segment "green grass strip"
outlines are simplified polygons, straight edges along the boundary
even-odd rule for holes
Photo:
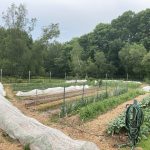
[[[140,142],[138,146],[143,148],[143,150],[150,150],[150,134],[147,139],[144,139]]]
[[[105,112],[106,112],[111,109],[117,106],[122,103],[134,98],[139,95],[144,94],[144,92],[139,90],[133,90],[119,96],[115,96],[104,100],[103,101],[99,101],[88,105],[82,108],[79,112],[80,118],[85,121],[90,120],[88,119],[92,119]]]

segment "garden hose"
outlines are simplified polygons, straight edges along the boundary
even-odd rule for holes
[[[144,118],[143,112],[140,106],[137,102],[138,101],[134,100],[134,103],[129,106],[126,111],[125,123],[127,131],[128,131],[128,136],[131,143],[132,148],[133,150],[135,146],[138,141],[139,134],[140,132],[140,128],[143,122]]]

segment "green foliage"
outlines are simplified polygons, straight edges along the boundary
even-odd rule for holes
[[[20,78],[24,78],[28,76],[28,72],[30,69],[32,77],[34,75],[43,76],[51,71],[54,77],[64,77],[65,72],[68,76],[74,76],[77,74],[81,77],[85,77],[87,73],[88,77],[100,78],[98,77],[104,78],[106,73],[110,76],[114,76],[124,78],[124,75],[128,72],[130,77],[143,79],[145,77],[149,78],[149,54],[145,54],[150,50],[149,25],[150,27],[149,19],[150,9],[147,9],[138,13],[137,14],[131,11],[127,11],[117,18],[113,20],[110,24],[99,23],[93,31],[88,34],[84,35],[79,38],[75,38],[68,42],[61,44],[53,40],[58,37],[60,33],[59,28],[59,24],[51,24],[43,28],[41,37],[37,40],[34,41],[30,33],[34,28],[36,21],[35,17],[31,19],[27,18],[27,8],[22,3],[18,6],[12,4],[3,14],[4,27],[0,27],[0,66],[3,70],[3,75],[10,76],[16,76]]]
[[[120,115],[119,114],[118,118],[116,118],[113,122],[109,124],[107,131],[107,133],[113,135],[113,134],[117,134],[121,132],[121,130],[125,130],[125,114],[124,113]]]
[[[72,114],[80,112],[80,110],[81,108],[86,106],[92,103],[93,103],[104,100],[110,97],[114,96],[118,96],[127,92],[128,90],[128,88],[124,82],[118,81],[111,81],[107,83],[108,88],[107,90],[109,91],[106,91],[106,81],[99,81],[99,83],[97,83],[97,85],[102,91],[99,93],[98,91],[97,94],[95,96],[85,97],[81,99],[71,102],[65,103],[65,105],[63,104],[61,108],[61,113],[60,113],[62,117],[66,115],[67,114],[74,113]],[[135,85],[132,83],[130,83],[130,85]],[[92,86],[92,82],[88,82],[91,83]],[[133,87],[136,88],[138,87]],[[64,110],[65,108],[65,112]]]
[[[40,40],[42,43],[47,45],[48,47],[49,40],[53,40],[51,39],[58,37],[60,33],[59,29],[59,25],[57,24],[50,24],[49,26],[45,27],[42,29],[43,33],[43,34]]]
[[[142,147],[143,149],[144,150],[149,150],[150,148],[150,143],[149,145],[150,141],[150,136],[148,136],[147,139],[142,139],[138,145],[138,147]]]
[[[60,116],[63,117],[66,115],[64,114],[68,114],[72,113],[75,114],[73,113],[78,113],[82,107],[83,107],[89,104],[94,103],[98,101],[103,100],[109,96],[105,93],[107,92],[102,92],[104,93],[99,94],[95,97],[96,96],[86,97],[87,98],[77,100],[71,103],[67,103],[64,107],[64,105],[61,106],[61,109]],[[65,112],[64,110],[65,108]]]
[[[24,150],[30,150],[30,146],[31,145],[27,144],[24,146]]]
[[[112,97],[107,99],[103,101],[99,101],[95,103],[93,103],[84,107],[79,111],[80,115],[80,118],[83,120],[87,120],[92,119],[101,114],[102,113],[103,113],[117,106],[122,103],[127,101],[141,94],[143,94],[143,92],[138,90],[132,90],[127,93],[117,96]]]
[[[34,28],[36,22],[36,18],[32,18],[30,21],[27,17],[27,13],[28,13],[26,8],[25,5],[21,4],[18,6],[17,7],[14,3],[9,7],[8,7],[7,11],[2,13],[3,15],[2,17],[5,23],[5,26],[10,29],[10,28],[15,29],[17,29],[23,31],[31,32]]]
[[[127,11],[117,18],[113,20],[112,20],[111,24],[103,24],[101,23],[97,25],[93,32],[90,33],[79,38],[79,42],[82,47],[83,47],[84,60],[87,60],[86,61],[90,58],[94,60],[93,56],[98,52],[101,50],[101,51],[105,53],[106,58],[111,67],[107,67],[107,71],[111,70],[110,74],[112,70],[113,72],[112,74],[116,73],[117,75],[118,76],[124,74],[128,72],[130,76],[135,78],[135,74],[137,78],[142,78],[142,75],[146,75],[143,71],[144,68],[141,67],[141,62],[143,57],[146,53],[146,49],[148,52],[150,49],[150,45],[148,33],[148,26],[150,25],[148,17],[150,13],[150,9],[146,9],[145,11],[142,11],[138,13],[137,14],[131,11]],[[118,53],[124,48],[125,50],[124,57],[120,60]],[[127,57],[127,50],[128,52],[127,44],[129,48],[130,46],[130,54],[132,57]],[[104,71],[106,67],[103,67],[102,71]],[[128,61],[128,58],[130,58],[131,61]],[[94,46],[94,51],[93,49]]]
[[[148,55],[145,55],[142,61],[142,64],[147,75],[148,78],[150,75],[150,52],[148,53],[146,54]]]
[[[74,39],[71,44],[72,45],[71,58],[71,67],[74,69],[72,70],[75,75],[77,73],[82,74],[82,69],[81,71],[82,64],[81,55],[83,50],[81,46],[80,46],[78,41],[75,39]]]
[[[146,54],[146,50],[143,45],[139,45],[134,43],[133,45],[128,45],[130,44],[125,45],[125,47],[123,47],[119,53],[119,56],[123,65],[125,68],[127,73],[142,74],[143,69],[142,66],[142,62],[143,58]]]
[[[65,87],[63,86],[67,87],[72,85],[76,86],[74,85],[84,85],[81,83],[76,83],[78,84],[74,83],[65,83],[65,80],[59,79],[50,79],[52,80],[46,79],[33,79],[32,78],[31,83],[13,83],[12,86],[14,91],[27,91],[35,89],[45,89],[53,87]]]
[[[145,98],[144,98],[142,102],[140,104],[143,110],[144,116],[144,122],[142,126],[141,125],[140,135],[139,139],[143,138],[146,139],[150,132],[150,108],[149,110],[150,106],[150,96],[149,96]],[[120,115],[108,125],[107,133],[113,135],[113,134],[117,134],[121,133],[122,130],[123,132],[126,131],[125,124],[125,112]]]

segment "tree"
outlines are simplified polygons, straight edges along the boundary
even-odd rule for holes
[[[60,77],[64,77],[66,72],[68,74],[70,71],[70,56],[71,58],[70,53],[70,49],[67,47],[65,47],[63,46],[59,56],[56,58],[55,58],[54,62],[55,66],[55,70],[56,76]]]
[[[129,45],[131,44],[126,44],[125,47],[123,47],[119,53],[119,57],[124,67],[125,67],[126,73],[130,73],[131,74],[133,73],[135,75],[140,74],[140,75],[142,74],[142,70],[143,70],[141,62],[142,62],[144,55],[145,57],[146,51],[146,50],[143,45],[140,44],[140,45],[133,43],[135,44]]]
[[[104,76],[104,75],[107,71],[107,62],[104,52],[98,51],[95,53],[95,63],[97,67],[97,75],[98,77],[103,76]]]
[[[31,56],[32,39],[30,38],[26,32],[21,31],[17,29],[9,29],[4,33],[6,33],[2,41],[1,45],[2,49],[0,51],[0,57],[1,61],[0,62],[0,67],[6,70],[5,73],[8,75],[20,75],[20,76],[24,74],[28,71],[30,64],[29,64]]]
[[[144,57],[142,61],[142,66],[143,66],[145,71],[148,78],[150,78],[150,52],[148,53],[147,53]]]
[[[47,45],[48,45],[49,42],[53,39],[58,37],[60,33],[59,28],[59,24],[52,24],[48,25],[46,28],[45,26],[42,30],[43,32],[41,39],[40,39],[42,42],[43,43]]]
[[[59,55],[59,53],[58,51],[60,50],[61,46],[62,45],[57,42],[53,41],[52,40],[60,35],[58,34],[60,33],[58,24],[52,24],[42,29],[43,33],[40,39],[35,41],[33,44],[32,49],[32,58],[34,58],[33,62],[32,63],[32,70],[34,70],[33,72],[40,75],[44,75],[45,71],[47,73],[50,71],[52,71],[54,74],[56,69],[57,70],[54,65],[55,62],[54,61],[57,54],[57,58],[61,55],[61,51]],[[52,58],[53,57],[55,58]]]
[[[32,18],[30,21],[27,17],[27,10],[25,6],[26,5],[20,4],[18,7],[14,4],[13,4],[9,7],[8,7],[7,11],[2,13],[3,15],[3,17],[2,17],[5,23],[5,26],[9,29],[13,28],[14,29],[18,29],[22,31],[27,31],[28,33],[32,31],[34,28],[36,22],[36,18]]]
[[[93,77],[97,77],[97,71],[98,69],[94,62],[89,58],[87,61],[86,70],[86,71],[88,75],[89,76]]]
[[[79,73],[77,74],[82,75],[83,74],[81,69],[82,67],[82,62],[81,57],[83,50],[83,49],[80,45],[77,39],[75,39],[72,41],[72,45],[71,58],[71,65],[73,73],[74,74]]]

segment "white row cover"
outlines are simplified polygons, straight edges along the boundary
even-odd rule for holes
[[[1,82],[0,85],[0,95],[5,96],[6,96],[6,93],[2,84]]]
[[[94,143],[85,141],[74,140],[69,137],[60,131],[59,130],[48,127],[42,124],[36,120],[32,118],[26,116],[18,109],[11,104],[3,95],[4,94],[0,94],[0,128],[6,132],[11,138],[19,140],[22,145],[27,145],[29,144],[30,149],[33,150],[99,150],[99,149]],[[0,90],[1,91],[3,91],[3,87],[1,83]]]
[[[67,80],[66,83],[83,83],[87,82],[87,80]]]
[[[43,90],[36,89],[26,92],[18,91],[16,95],[17,96],[32,96],[44,94],[49,94],[49,95],[53,94],[57,94],[65,92],[64,91],[64,87],[53,87],[55,88],[50,88]],[[83,86],[69,86],[71,87],[66,87],[65,90],[66,92],[70,92],[80,90],[84,89],[83,88]],[[85,85],[84,88],[87,89],[90,87],[87,85]]]
[[[143,91],[150,92],[150,86],[146,86],[141,89],[145,90]]]
[[[141,82],[137,81],[129,81],[117,80],[104,80],[102,81],[113,82],[125,82],[129,83],[142,84]]]

